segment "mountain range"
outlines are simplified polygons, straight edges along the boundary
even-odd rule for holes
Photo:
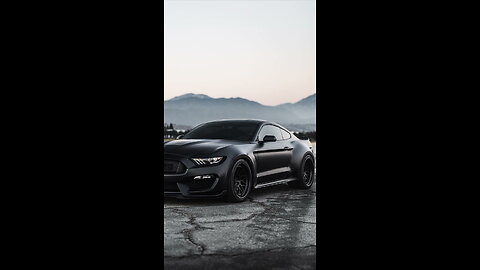
[[[295,103],[288,103],[275,106],[269,106],[263,105],[257,102],[242,98],[214,98],[201,94],[188,93],[184,95],[178,96],[164,102],[164,123],[173,123],[177,125],[191,127],[207,121],[222,119],[237,119],[241,118],[254,119],[261,119],[276,122],[293,131],[309,131],[316,130],[316,94],[307,97]]]

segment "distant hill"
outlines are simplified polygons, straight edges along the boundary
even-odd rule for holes
[[[276,106],[269,106],[263,105],[257,102],[241,98],[212,98],[206,95],[189,93],[184,95],[173,98],[164,102],[165,110],[164,119],[164,123],[174,123],[178,125],[190,126],[194,126],[207,121],[222,119],[236,119],[241,118],[269,120],[283,125],[293,131],[308,130],[315,130],[316,116],[316,94],[307,97],[295,103],[289,103]]]
[[[304,119],[304,122],[309,123],[316,123],[316,94],[314,94],[301,100],[295,103],[290,103],[279,105],[277,107],[290,111],[290,112],[299,117]],[[292,122],[293,125],[296,122]]]
[[[206,95],[201,94],[197,94],[190,93],[186,94],[170,99],[170,101],[174,101],[189,98],[206,99],[210,99],[210,97]]]

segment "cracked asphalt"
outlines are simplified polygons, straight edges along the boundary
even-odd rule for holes
[[[291,189],[288,185],[282,185],[254,190],[250,195],[247,201],[237,204],[228,203],[215,199],[184,200],[164,198],[164,265],[166,269],[316,269],[316,182],[313,186],[310,190]],[[314,144],[314,153],[316,148]]]

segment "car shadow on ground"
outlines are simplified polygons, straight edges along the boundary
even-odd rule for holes
[[[231,205],[236,203],[227,202],[222,198],[196,198],[182,199],[166,197],[164,199],[164,205],[166,208],[170,206],[175,207],[201,206],[208,207],[208,206]],[[250,193],[248,197],[254,200],[260,197],[282,196],[283,195],[300,190],[291,187],[287,184],[281,184],[279,185],[273,186],[259,189],[255,189]],[[249,201],[248,199],[243,202],[237,204],[248,203]]]

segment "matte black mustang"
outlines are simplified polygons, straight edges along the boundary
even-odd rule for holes
[[[277,124],[261,120],[224,120],[205,123],[196,127],[179,140],[164,143],[164,195],[181,198],[204,197],[215,197],[224,196],[228,201],[239,202],[245,200],[252,189],[264,187],[283,183],[287,183],[291,186],[308,190],[314,182],[314,156],[309,142],[301,141],[285,128]]]

